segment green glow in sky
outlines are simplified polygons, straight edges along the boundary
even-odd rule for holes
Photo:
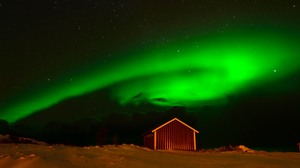
[[[198,36],[162,47],[150,46],[141,52],[129,53],[119,56],[127,58],[120,61],[114,62],[105,67],[99,65],[99,69],[95,69],[77,76],[72,82],[68,80],[52,85],[41,91],[34,91],[30,94],[24,95],[4,107],[0,107],[1,112],[0,117],[12,122],[16,121],[31,114],[40,110],[48,108],[66,99],[76,96],[82,95],[111,86],[112,88],[112,97],[124,105],[130,103],[138,104],[147,102],[161,106],[166,106],[183,105],[189,107],[193,107],[200,106],[208,102],[215,101],[226,102],[226,95],[231,94],[237,94],[242,91],[248,89],[252,86],[261,84],[267,81],[276,81],[297,71],[299,66],[299,52],[297,38],[286,34],[281,34],[262,31],[263,32],[254,31],[256,32],[235,33],[207,36]]]
[[[172,46],[161,54],[160,50],[152,52],[146,56],[150,60],[134,64],[135,68],[140,71],[145,72],[148,76],[140,79],[129,81],[117,86],[114,91],[114,96],[123,104],[132,102],[137,104],[147,102],[159,105],[168,106],[182,105],[187,106],[199,106],[213,100],[218,100],[224,103],[226,95],[237,93],[254,85],[267,81],[279,79],[297,70],[299,64],[294,60],[297,53],[297,45],[291,41],[286,44],[286,38],[279,35],[260,33],[255,34],[233,35],[216,37],[199,42],[182,44],[180,45]],[[148,69],[152,67],[152,71]]]

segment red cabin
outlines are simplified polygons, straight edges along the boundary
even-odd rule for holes
[[[180,120],[176,118],[173,119],[152,130],[151,132],[144,134],[144,146],[154,150],[158,149],[163,150],[196,150],[196,133],[200,133],[198,131]]]

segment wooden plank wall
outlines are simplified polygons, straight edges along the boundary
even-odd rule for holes
[[[156,149],[167,150],[194,150],[194,131],[179,122],[175,120],[167,125],[157,130],[157,136]]]
[[[151,133],[144,136],[144,146],[150,148],[150,149],[154,149],[154,138],[153,133]]]

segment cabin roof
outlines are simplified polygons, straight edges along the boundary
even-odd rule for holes
[[[189,128],[196,132],[197,133],[199,133],[199,131],[193,128],[182,121],[177,118],[173,118],[173,119],[167,122],[152,130],[151,132],[154,132],[168,124],[176,120],[177,121]]]

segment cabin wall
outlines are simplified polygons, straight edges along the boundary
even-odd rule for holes
[[[157,130],[157,134],[156,149],[167,150],[194,150],[194,131],[187,127],[181,123],[176,120],[172,122]]]
[[[151,133],[144,136],[144,146],[150,148],[150,149],[154,149],[154,137],[153,133]]]

